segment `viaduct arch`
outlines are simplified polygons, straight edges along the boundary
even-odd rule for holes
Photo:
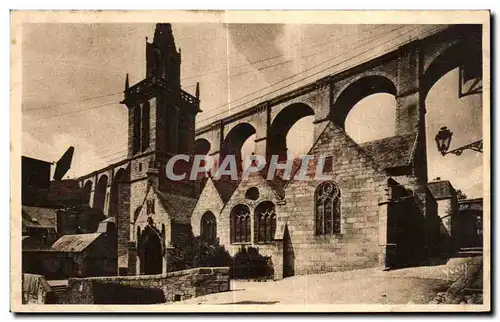
[[[336,74],[329,75],[314,82],[260,103],[245,110],[202,127],[196,130],[196,139],[208,142],[208,154],[216,157],[229,151],[237,150],[240,143],[232,129],[245,123],[251,125],[255,131],[255,153],[261,155],[281,154],[286,153],[286,133],[297,120],[305,116],[314,115],[314,142],[330,121],[343,129],[347,115],[357,102],[370,95],[378,93],[386,93],[396,96],[396,135],[419,133],[425,137],[425,98],[433,84],[449,71],[457,67],[462,68],[464,73],[470,77],[481,77],[482,56],[481,25],[454,25],[422,39],[417,39],[401,46],[394,50]],[[421,140],[420,150],[425,151],[425,140]],[[249,131],[241,131],[242,138],[248,137]]]

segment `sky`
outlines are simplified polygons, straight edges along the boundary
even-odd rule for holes
[[[57,161],[70,145],[75,147],[72,169],[68,173],[68,177],[77,177],[118,161],[126,157],[127,141],[127,109],[120,104],[126,73],[129,73],[131,85],[142,80],[145,74],[145,37],[153,38],[155,24],[68,24],[23,24],[22,41],[22,151],[23,155],[50,161]],[[196,82],[200,82],[201,113],[197,116],[197,126],[204,125],[325,76],[353,66],[391,50],[404,43],[436,31],[444,26],[426,25],[309,25],[287,24],[185,24],[172,25],[176,44],[182,52],[181,76],[183,89],[193,94]],[[458,70],[453,70],[441,78],[431,90],[426,100],[426,122],[429,181],[437,177],[449,180],[469,197],[482,197],[482,154],[468,151],[459,157],[453,155],[441,156],[435,146],[434,137],[441,126],[448,126],[454,133],[451,149],[480,139],[482,135],[482,104],[480,94],[458,99]],[[363,99],[351,110],[346,121],[346,132],[356,141],[361,143],[393,135],[395,124],[395,98],[388,94],[376,94]],[[312,117],[306,117],[297,122],[287,137],[290,150],[296,154],[306,153],[312,145]],[[250,153],[254,146],[251,137],[243,147],[244,154]]]

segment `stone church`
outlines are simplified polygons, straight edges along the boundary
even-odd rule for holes
[[[276,279],[294,275],[377,266],[390,267],[415,264],[439,252],[444,239],[450,238],[451,221],[443,221],[435,198],[428,188],[425,133],[425,96],[433,83],[457,62],[446,57],[462,52],[460,45],[472,48],[466,35],[476,33],[474,29],[444,31],[437,37],[432,36],[403,45],[396,50],[336,75],[332,75],[267,101],[203,128],[195,129],[196,115],[201,112],[198,85],[194,97],[180,87],[181,55],[175,44],[170,24],[157,24],[152,43],[146,42],[146,78],[132,86],[126,77],[123,103],[128,110],[128,158],[80,178],[89,203],[104,210],[107,215],[115,218],[118,231],[118,269],[120,274],[157,274],[166,272],[169,252],[180,236],[191,233],[211,243],[220,243],[233,255],[243,246],[256,247],[261,255],[271,256]],[[308,154],[315,157],[307,168],[308,177],[313,177],[319,157],[324,154],[323,174],[331,175],[331,180],[266,179],[265,173],[254,173],[245,181],[215,180],[209,177],[198,180],[170,181],[165,174],[165,165],[176,154],[206,154],[221,158],[233,152],[241,159],[240,145],[252,134],[256,134],[255,153],[260,155],[283,154],[286,150],[286,134],[296,120],[308,115],[314,115],[314,143]],[[354,104],[364,97],[377,92],[390,93],[396,96],[396,133],[391,137],[361,144],[352,140],[344,130],[345,117]],[[441,44],[459,37],[458,48]]]

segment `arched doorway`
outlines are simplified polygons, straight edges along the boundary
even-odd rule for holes
[[[163,256],[162,245],[160,237],[158,232],[154,231],[154,229],[148,226],[144,230],[140,238],[140,244],[139,246],[140,250],[139,254],[140,258],[140,270],[141,274],[146,275],[152,275],[161,274],[163,269]]]

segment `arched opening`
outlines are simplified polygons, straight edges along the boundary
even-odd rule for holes
[[[276,229],[276,218],[275,205],[270,201],[264,201],[258,205],[255,209],[254,228],[254,236],[255,242],[262,243],[273,242]]]
[[[108,216],[116,217],[117,216],[119,200],[118,196],[119,192],[118,191],[118,187],[119,183],[127,181],[127,174],[126,170],[122,168],[122,169],[118,170],[114,177],[114,179],[111,186],[110,197],[110,202]]]
[[[425,70],[421,80],[422,98],[426,98],[431,88],[445,75],[459,66],[463,72],[462,76],[465,81],[475,78],[482,78],[482,46],[481,27],[471,26],[464,39],[460,39],[457,43],[450,46],[433,60]]]
[[[141,109],[140,105],[135,105],[133,108],[133,140],[132,145],[134,154],[140,151],[141,139]]]
[[[233,128],[229,131],[224,140],[221,150],[220,156],[220,160],[219,164],[222,164],[226,157],[230,156],[230,155],[235,157],[237,168],[238,166],[238,173],[240,173],[242,168],[243,164],[242,165],[243,158],[250,150],[254,150],[254,140],[248,140],[256,134],[256,130],[251,124],[247,123],[240,123]]]
[[[217,228],[216,219],[214,215],[211,211],[206,211],[208,212],[205,212],[201,219],[200,234],[201,239],[211,245],[213,245],[216,243],[217,235]]]
[[[246,243],[251,242],[251,226],[250,209],[245,205],[239,204],[234,207],[231,212],[231,243]]]
[[[143,104],[142,109],[142,149],[140,150],[144,151],[149,147],[150,143],[150,105],[149,101],[145,101]]]
[[[345,120],[345,131],[356,143],[362,143],[381,139],[395,135],[396,121],[396,99],[393,95],[385,93],[376,93],[368,96],[362,99],[352,107]]]
[[[140,268],[141,274],[147,275],[151,275],[162,274],[163,264],[162,245],[160,237],[157,231],[152,228],[147,226],[142,233],[140,237],[139,244],[140,254],[139,252],[140,260]]]
[[[180,111],[179,115],[178,116],[178,153],[181,154],[186,154],[188,153],[189,145],[189,117],[185,111]]]
[[[278,113],[274,120],[270,128],[267,144],[268,157],[275,155],[279,156],[278,160],[286,160],[288,149],[294,155],[304,154],[309,150],[313,143],[313,130],[314,110],[308,105],[301,103],[297,103],[288,106]]]
[[[459,87],[458,83],[459,75],[459,68],[455,68],[439,79],[429,91],[425,101],[426,111],[426,134],[427,170],[428,178],[434,178],[439,177],[450,180],[455,188],[460,189],[470,198],[483,197],[483,156],[480,152],[466,151],[459,157],[447,156],[443,157],[436,147],[435,137],[442,126],[446,126],[452,130],[453,136],[451,141],[450,150],[460,147],[481,139],[483,135],[483,103],[481,94],[470,95],[463,97],[458,96]]]
[[[90,199],[92,188],[92,181],[87,181],[84,186],[83,190],[83,194],[82,201],[84,204],[90,204]]]
[[[393,82],[384,76],[373,75],[361,78],[350,85],[340,93],[333,106],[331,113],[331,120],[336,124],[344,129],[345,129],[345,122],[348,115],[355,105],[363,99],[371,95],[379,93],[386,93],[395,96],[397,93],[397,89]],[[371,113],[377,113],[375,111]]]
[[[105,201],[106,197],[106,191],[108,183],[108,176],[106,175],[102,175],[99,180],[97,184],[95,189],[94,196],[93,208],[99,209],[104,212]]]
[[[177,142],[178,134],[178,118],[179,113],[176,107],[172,106],[169,106],[168,111],[166,108],[164,112],[165,120],[165,149],[171,153],[177,152],[178,146]]]
[[[446,126],[453,131],[453,138],[449,149],[452,150],[481,139],[483,130],[482,117],[483,113],[482,90],[482,31],[480,25],[466,25],[457,37],[457,42],[439,54],[426,68],[421,79],[421,99],[425,99],[426,115],[426,130],[427,173],[429,178],[439,177],[451,180],[454,187],[464,191],[469,198],[482,197],[483,181],[483,158],[481,153],[466,151],[459,157],[442,156],[437,149],[434,138],[442,126]],[[466,96],[463,91],[472,89],[467,87],[469,82],[476,85],[478,81],[481,90],[469,92]]]
[[[209,141],[203,138],[200,138],[195,141],[195,154],[198,155],[207,155],[209,152],[211,148],[211,145]]]

